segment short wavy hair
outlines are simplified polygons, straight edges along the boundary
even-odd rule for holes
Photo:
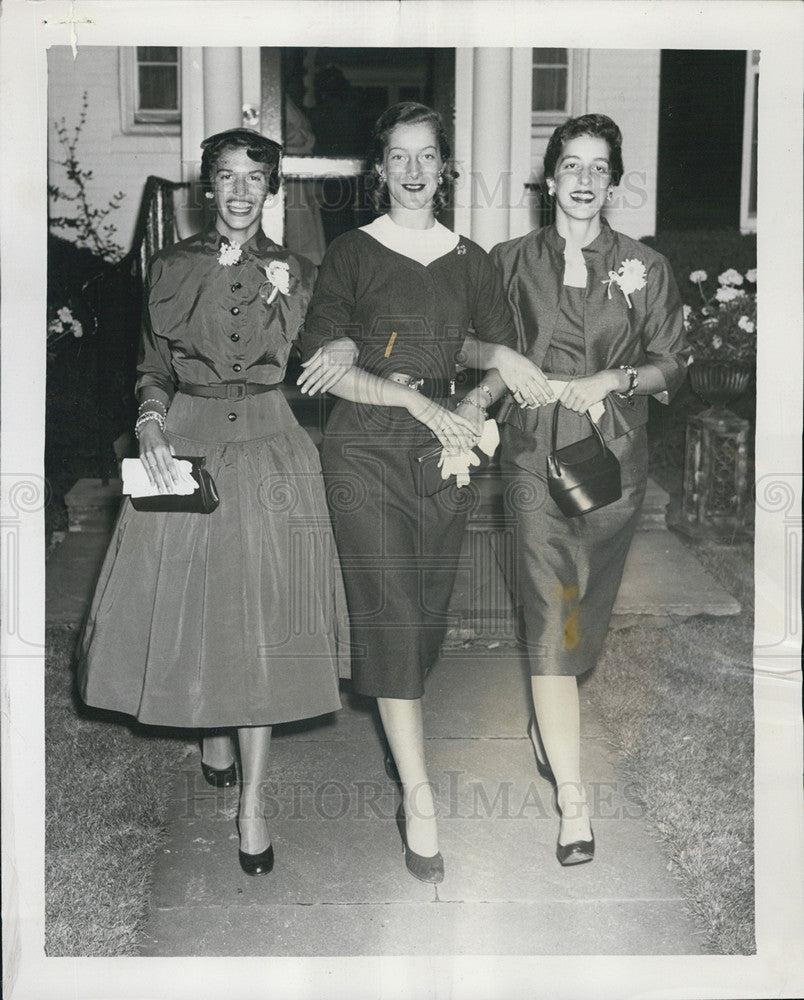
[[[376,121],[366,159],[368,178],[368,195],[375,210],[379,213],[386,211],[390,205],[387,184],[380,176],[379,168],[382,163],[390,134],[396,126],[426,124],[433,129],[443,166],[441,174],[443,181],[438,185],[433,201],[434,210],[436,214],[446,207],[450,201],[458,174],[451,159],[451,149],[441,117],[434,109],[418,102],[402,102],[387,109]]]
[[[611,183],[616,186],[622,177],[624,170],[622,154],[622,134],[620,129],[612,119],[607,116],[599,114],[587,114],[582,116],[571,118],[555,129],[549,140],[544,159],[544,177],[553,179],[556,167],[565,143],[570,140],[580,136],[588,136],[605,140],[608,146],[611,171]]]
[[[280,184],[280,167],[282,146],[258,132],[248,128],[234,128],[216,134],[205,139],[201,144],[203,150],[200,175],[202,186],[205,191],[210,191],[213,185],[212,179],[218,160],[224,152],[236,149],[245,149],[250,159],[268,166],[268,191],[271,196],[278,192]]]

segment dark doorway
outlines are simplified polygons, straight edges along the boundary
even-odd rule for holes
[[[418,101],[434,107],[441,115],[450,140],[453,134],[455,49],[399,48],[297,48],[282,49],[283,86],[286,96],[304,117],[310,144],[296,152],[326,158],[350,157],[364,159],[375,120],[387,107],[401,101]],[[365,195],[363,177],[358,174],[352,177],[340,176],[307,183],[314,191],[326,244],[345,231],[370,222],[374,215]],[[445,210],[439,220],[449,228],[452,223],[451,213]]]
[[[663,50],[661,56],[658,161],[657,231],[697,229],[738,229],[740,224],[740,200],[746,55],[744,51]]]

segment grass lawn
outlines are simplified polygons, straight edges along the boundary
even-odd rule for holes
[[[147,736],[120,722],[120,718],[77,709],[73,693],[72,654],[76,633],[72,628],[50,627],[47,632],[45,692],[46,760],[46,953],[50,956],[127,956],[138,954],[138,939],[146,912],[153,863],[163,838],[172,778],[169,770],[186,755],[188,744],[184,738],[154,736],[152,729]]]
[[[752,615],[750,609],[738,617],[721,619],[702,617],[679,621],[661,630],[640,625],[611,633],[597,668],[584,683],[585,690],[598,706],[611,742],[620,755],[620,768],[643,802],[648,825],[665,844],[673,872],[680,881],[688,908],[706,933],[705,948],[713,954],[750,954],[754,952],[753,739]]]

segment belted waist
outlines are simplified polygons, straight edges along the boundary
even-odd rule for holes
[[[389,379],[409,387],[427,396],[432,399],[452,396],[455,392],[455,379],[418,377],[397,373],[391,373],[383,376]]]
[[[180,382],[177,387],[177,391],[192,396],[207,397],[234,400],[239,400],[248,396],[275,390],[280,388],[281,383],[269,384],[253,383],[242,380],[212,385],[199,385]]]

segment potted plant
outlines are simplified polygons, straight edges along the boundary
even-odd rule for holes
[[[747,388],[756,364],[756,294],[757,272],[753,268],[743,274],[730,268],[718,276],[718,287],[712,291],[707,291],[708,274],[702,270],[692,271],[689,280],[697,286],[701,302],[699,307],[684,305],[685,325],[691,350],[689,374],[693,390],[712,407],[719,408],[738,396]]]

